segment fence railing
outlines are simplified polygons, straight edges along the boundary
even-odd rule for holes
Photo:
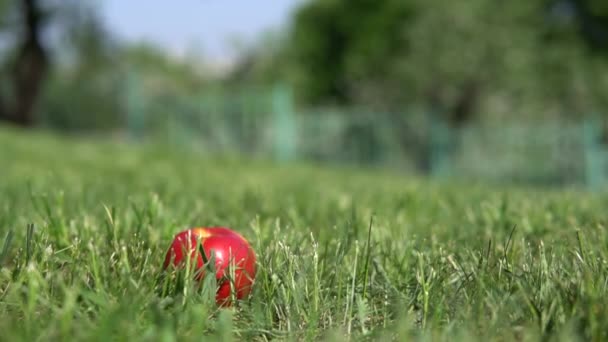
[[[148,136],[165,139],[172,144],[192,147],[214,152],[234,152],[274,158],[279,161],[307,159],[327,162],[398,167],[427,172],[434,177],[443,178],[453,177],[498,182],[555,185],[585,185],[594,190],[608,185],[608,147],[603,142],[599,118],[588,118],[575,121],[510,122],[490,123],[477,122],[456,128],[452,127],[439,116],[420,112],[382,113],[351,109],[296,109],[290,88],[281,85],[271,89],[258,89],[242,91],[208,91],[198,96],[150,94],[134,74],[127,83],[126,100],[127,121],[131,135],[137,139]]]

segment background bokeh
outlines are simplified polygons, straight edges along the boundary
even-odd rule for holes
[[[154,1],[2,0],[0,4],[0,121],[24,127],[138,143],[149,141],[208,154],[291,161],[311,161],[361,167],[384,167],[441,178],[547,186],[580,186],[597,189],[608,182],[608,128],[606,124],[608,79],[608,3],[602,0],[533,0],[524,2],[412,0],[360,1],[333,0],[253,2],[188,0],[177,3]]]

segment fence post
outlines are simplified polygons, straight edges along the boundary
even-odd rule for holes
[[[445,119],[439,117],[436,112],[432,112],[430,116],[431,123],[430,128],[430,170],[431,176],[441,179],[449,175],[450,171],[449,156],[450,158],[451,131]]]
[[[135,140],[140,140],[143,135],[144,125],[144,100],[141,91],[141,86],[139,78],[136,72],[132,70],[128,70],[126,84],[126,117],[128,133],[131,138]]]
[[[272,99],[274,138],[274,152],[276,160],[281,161],[289,161],[295,159],[296,155],[296,138],[295,115],[292,91],[288,86],[281,84],[275,87],[272,95]]]
[[[583,122],[583,141],[584,151],[585,173],[585,185],[592,190],[596,190],[605,184],[606,180],[606,167],[608,163],[606,162],[607,156],[601,144],[601,129],[598,118],[594,117],[590,118],[586,118]]]

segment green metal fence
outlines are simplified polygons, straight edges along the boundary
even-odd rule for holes
[[[552,184],[580,184],[588,182],[586,171],[591,167],[599,169],[600,165],[594,166],[588,165],[589,161],[587,154],[590,149],[599,148],[598,140],[592,139],[584,129],[588,122],[522,122],[503,124],[480,124],[468,125],[457,132],[457,150],[448,157],[453,160],[451,169],[457,174],[474,176],[483,179],[523,183]],[[599,161],[599,155],[589,156],[594,163]]]
[[[602,141],[602,132],[599,119],[589,118],[576,121],[509,122],[475,123],[456,128],[452,127],[439,116],[417,111],[398,113],[380,113],[354,109],[296,109],[290,88],[282,85],[272,88],[239,90],[207,90],[199,95],[183,95],[150,93],[135,74],[129,76],[125,100],[129,129],[134,140],[149,137],[164,139],[177,146],[187,146],[215,153],[233,152],[256,156],[271,157],[279,161],[300,160],[304,159],[336,163],[396,167],[427,172],[434,177],[447,179],[451,177],[498,182],[552,185],[583,185],[599,190],[608,183],[608,148]]]

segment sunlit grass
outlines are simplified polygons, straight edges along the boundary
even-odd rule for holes
[[[388,339],[498,340],[554,338],[564,340],[606,340],[608,329],[606,212],[608,196],[570,191],[541,191],[435,183],[394,173],[321,168],[304,165],[279,166],[258,162],[213,159],[151,146],[129,147],[124,145],[19,133],[0,129],[0,334],[3,340],[248,340],[291,339],[299,340]],[[158,290],[163,259],[174,234],[186,227],[221,224],[236,229],[249,239],[258,255],[258,272],[252,297],[229,309],[217,309],[208,286],[189,282],[170,295]]]

